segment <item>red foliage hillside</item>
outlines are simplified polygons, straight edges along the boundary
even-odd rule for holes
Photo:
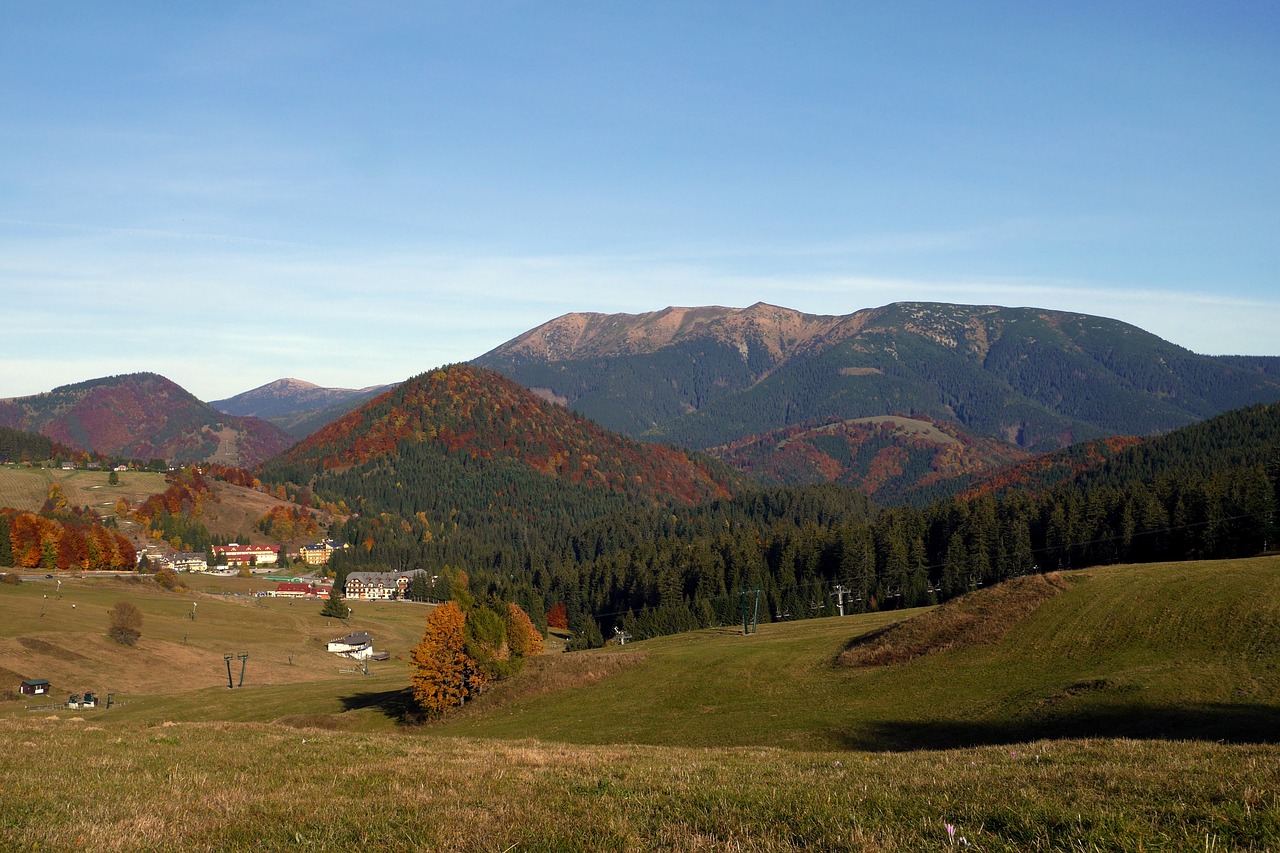
[[[1142,439],[1129,436],[1116,436],[1081,443],[1057,452],[1034,458],[1018,465],[996,471],[978,481],[961,495],[964,500],[991,495],[998,495],[1015,490],[1030,494],[1044,491],[1063,482],[1068,482],[1087,472],[1099,469],[1126,450],[1142,443]]]
[[[401,442],[428,443],[447,453],[465,453],[474,458],[516,460],[541,474],[608,490],[647,493],[691,503],[729,495],[733,477],[726,469],[694,459],[678,448],[645,444],[608,431],[577,414],[543,400],[498,373],[464,365],[454,365],[418,376],[345,416],[304,440],[281,458],[284,463],[300,464],[318,470],[348,466],[395,453]]]
[[[181,463],[216,459],[249,468],[287,448],[294,441],[285,432],[264,421],[221,414],[166,378],[152,373],[140,373],[99,379],[58,388],[43,394],[0,401],[0,425],[39,433],[66,445],[112,456],[147,460],[155,458]]]
[[[710,453],[734,467],[770,483],[786,485],[827,482],[848,484],[879,500],[892,501],[907,492],[960,476],[986,473],[1027,458],[1027,451],[990,438],[974,438],[956,425],[938,422],[923,416],[886,416],[851,420],[834,420],[828,423],[796,425],[746,438],[724,447],[712,449]]]

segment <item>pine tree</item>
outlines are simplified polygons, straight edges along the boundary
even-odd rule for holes
[[[331,590],[327,599],[321,611],[320,615],[333,618],[346,619],[348,616],[348,608],[345,604],[336,583]]]
[[[13,554],[10,536],[9,523],[7,518],[0,516],[0,566],[5,567],[10,567],[14,566]]]

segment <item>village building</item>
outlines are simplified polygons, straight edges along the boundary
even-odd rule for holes
[[[421,569],[407,572],[392,573],[370,572],[353,572],[347,575],[345,586],[345,597],[367,600],[379,600],[404,599],[410,583],[416,575],[427,575]]]
[[[303,546],[298,550],[298,557],[308,565],[324,565],[329,562],[334,552],[346,549],[350,546],[346,543],[338,543],[332,540],[323,540],[323,541]]]
[[[207,572],[209,568],[206,553],[198,552],[177,552],[168,559],[169,566],[176,571],[191,572]]]
[[[21,682],[19,692],[23,695],[39,696],[48,694],[50,687],[49,681],[42,679],[29,679]]]
[[[358,660],[365,660],[374,656],[372,635],[367,632],[357,632],[327,643],[327,651],[342,656]]]
[[[259,566],[276,564],[279,556],[280,546],[276,545],[240,545],[234,544],[223,546],[214,546],[214,553],[219,562],[225,557],[227,567],[234,567],[255,565]]]
[[[274,597],[301,598],[312,599],[327,596],[331,588],[323,585],[298,582],[281,582],[272,594]]]

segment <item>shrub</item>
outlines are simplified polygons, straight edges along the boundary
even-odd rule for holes
[[[108,611],[111,621],[111,626],[108,631],[108,636],[116,642],[122,645],[133,646],[141,636],[142,615],[140,610],[130,602],[122,601],[117,603]]]

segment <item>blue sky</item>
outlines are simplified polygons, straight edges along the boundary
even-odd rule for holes
[[[640,312],[676,305],[771,303],[828,315],[905,300],[1036,306],[1118,317],[1199,352],[1280,355],[1280,7],[1273,3],[394,3],[41,4],[0,3],[0,398],[141,369],[160,372],[209,401],[286,376],[347,388],[397,381],[443,363],[466,360],[567,311]]]

